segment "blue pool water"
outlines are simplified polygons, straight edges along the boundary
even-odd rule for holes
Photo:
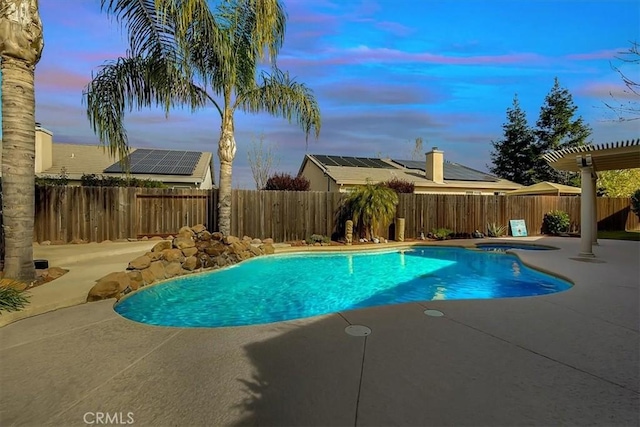
[[[503,243],[505,244],[497,243],[495,244],[489,243],[485,244],[476,244],[476,248],[486,251],[505,251],[510,249],[533,250],[550,250],[555,249],[550,247],[540,245],[528,244],[521,244]]]
[[[154,325],[186,327],[211,327],[259,324],[300,318],[365,307],[420,301],[462,299],[481,299],[540,295],[562,291],[571,287],[570,283],[526,267],[513,255],[452,248],[427,247],[400,251],[378,252],[300,254],[254,258],[229,268],[202,274],[187,276],[144,289],[123,299],[114,309],[128,319]]]

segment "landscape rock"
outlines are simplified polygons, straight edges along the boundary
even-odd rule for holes
[[[89,292],[87,299],[88,302],[111,298],[119,299],[123,291],[131,285],[131,281],[126,272],[115,272],[107,275],[98,280]]]
[[[165,267],[164,266],[166,278],[171,278],[180,275],[182,270],[182,264],[177,261],[176,261],[168,263]]]
[[[158,251],[160,252],[148,252],[144,255],[147,256],[152,261],[154,261],[161,260],[163,256],[162,251]]]
[[[218,241],[223,239],[224,237],[224,235],[220,232],[213,232],[212,235],[212,239],[214,240],[218,240]]]
[[[195,256],[191,256],[187,258],[186,258],[183,264],[182,263],[182,268],[186,269],[187,270],[192,271],[197,268],[198,260]]]
[[[106,239],[100,242],[102,244],[112,243],[112,241],[108,239]]]
[[[70,243],[73,244],[83,244],[88,243],[88,242],[82,239],[76,238],[74,239],[72,239]]]
[[[149,239],[154,241],[158,240],[162,240],[164,239],[160,236],[153,236]]]
[[[212,241],[216,243],[212,243],[209,247],[205,248],[205,253],[211,256],[217,256],[221,254],[225,251],[226,247],[221,243],[218,241]]]
[[[212,239],[212,235],[209,231],[205,230],[198,234],[198,238],[202,241],[208,241]]]
[[[51,245],[51,241],[49,240],[44,240],[46,241],[42,241],[41,244],[42,245],[46,246]]]
[[[272,238],[265,238],[267,239],[263,239],[262,242],[264,244],[273,244],[274,242]]]
[[[255,238],[256,239],[252,239],[250,243],[253,244],[258,244],[258,245],[263,243],[261,239]]]
[[[147,268],[148,268],[152,261],[148,256],[144,255],[137,258],[136,258],[129,263],[127,269],[130,270],[141,270]]]
[[[50,267],[43,272],[43,277],[44,277],[46,281],[51,281],[56,279],[62,276],[68,272],[69,270],[58,267]]]
[[[189,247],[191,248],[186,248],[182,249],[182,253],[183,253],[185,257],[189,257],[194,256],[198,253],[198,248],[196,247]]]
[[[170,249],[164,250],[162,253],[164,261],[165,260],[170,263],[173,262],[182,262],[185,260],[185,256],[181,250],[176,248],[177,249]]]
[[[229,235],[230,236],[226,236],[222,239],[225,244],[229,245],[236,242],[239,242],[240,240],[239,238],[235,236]]]
[[[146,241],[150,239],[146,236],[144,236],[139,240]]]
[[[152,247],[152,252],[161,252],[172,247],[171,241],[165,241],[167,240],[159,242]]]
[[[173,240],[173,247],[180,249],[188,248],[191,247],[195,247],[195,241],[190,237],[178,237]]]
[[[263,255],[263,251],[259,248],[254,246],[250,246],[248,249],[249,253],[250,251],[254,256],[258,256]]]
[[[141,274],[143,282],[146,285],[152,284],[156,279],[154,274],[149,267],[148,269],[141,270]]]
[[[130,286],[131,290],[135,291],[136,290],[143,286],[144,286],[144,282],[143,277],[141,271],[137,270],[133,270],[135,271],[130,271],[126,274],[129,276],[130,282]]]
[[[154,279],[154,281],[163,280],[166,278],[165,273],[165,268],[162,261],[153,261],[150,266],[149,269],[153,275]]]
[[[263,252],[263,253],[267,255],[269,254],[273,254],[275,253],[275,249],[273,245],[271,244],[264,244],[259,247]]]
[[[206,227],[202,224],[198,224],[191,227],[191,229],[192,231],[197,234],[201,233],[205,231],[206,231]]]

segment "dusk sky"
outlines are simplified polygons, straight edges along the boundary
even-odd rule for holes
[[[305,153],[318,154],[410,158],[415,137],[423,137],[425,151],[435,145],[444,151],[446,159],[486,171],[492,140],[501,138],[507,110],[516,92],[532,126],[557,75],[561,85],[570,91],[581,115],[593,129],[591,140],[597,144],[640,137],[640,121],[617,122],[602,102],[611,100],[610,92],[623,102],[628,99],[620,76],[610,66],[617,65],[633,80],[640,81],[640,66],[624,64],[615,57],[629,49],[631,41],[640,41],[640,2],[636,0],[566,1],[482,0],[283,0],[289,17],[286,40],[277,65],[314,89],[323,115],[320,139],[306,142],[303,132],[295,124],[265,115],[236,114],[237,155],[234,164],[233,188],[254,188],[246,154],[251,142],[263,134],[265,143],[277,146],[278,171],[297,173]],[[89,126],[82,102],[82,89],[101,64],[124,54],[127,47],[120,25],[100,12],[100,0],[39,0],[45,35],[45,49],[36,70],[36,120],[54,133],[54,142],[93,144],[99,143]],[[212,107],[193,114],[188,110],[175,110],[167,120],[162,112],[147,110],[130,114],[126,121],[131,146],[216,152],[221,120]],[[218,161],[216,156],[214,174],[218,183]]]

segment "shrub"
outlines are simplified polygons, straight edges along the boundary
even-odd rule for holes
[[[501,226],[494,222],[492,223],[487,224],[487,233],[489,237],[500,237],[506,234],[507,228],[506,226]]]
[[[267,180],[264,190],[296,191],[308,191],[310,186],[309,180],[302,176],[293,177],[292,175],[283,173],[280,174],[276,173]]]
[[[631,209],[638,217],[640,220],[640,189],[638,189],[632,194],[631,199]]]
[[[152,188],[167,188],[167,185],[160,181],[148,179],[139,179],[134,177],[126,178],[115,176],[106,176],[91,174],[84,174],[81,178],[81,185],[84,187],[129,187]]]
[[[332,241],[329,237],[317,234],[313,234],[308,238],[306,239],[306,243],[310,245],[311,245],[315,243],[329,243]]]
[[[390,188],[398,193],[413,193],[415,188],[414,183],[396,178],[384,182],[384,185]]]
[[[35,185],[40,186],[64,186],[68,185],[69,180],[66,168],[63,167],[60,172],[59,176],[51,176],[47,175],[40,177],[35,177]]]
[[[23,308],[28,302],[28,298],[21,290],[17,289],[10,283],[5,279],[0,287],[0,311],[18,311]],[[17,286],[21,283],[15,282]]]
[[[445,228],[436,228],[432,230],[431,234],[435,239],[440,240],[444,240],[450,237],[453,233],[453,231],[449,229]]]
[[[379,227],[388,225],[394,217],[395,212],[395,208],[398,203],[398,197],[397,193],[382,183],[374,184],[367,181],[367,184],[358,186],[348,193],[346,197],[342,199],[341,205],[337,211],[336,216],[338,227],[344,227],[345,220],[352,219],[354,224],[354,236],[367,237],[373,238]]]
[[[552,211],[545,214],[543,221],[543,233],[548,234],[556,235],[568,232],[570,225],[570,219],[568,213],[561,211]]]

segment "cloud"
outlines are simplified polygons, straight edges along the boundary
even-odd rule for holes
[[[438,93],[423,86],[404,84],[397,84],[371,81],[365,82],[361,80],[343,80],[338,83],[333,83],[317,89],[318,96],[326,99],[333,103],[340,105],[397,105],[430,104],[444,101],[449,97],[442,93]]]
[[[90,82],[91,76],[82,74],[54,65],[48,65],[42,68],[37,68],[35,75],[35,83],[38,91],[43,90],[60,92],[63,91],[72,91],[80,94],[86,85]]]
[[[576,89],[577,94],[582,96],[599,99],[605,98],[610,101],[612,98],[620,100],[633,100],[640,101],[640,95],[633,92],[623,84],[619,83],[617,84],[605,82],[590,82]]]
[[[375,24],[376,28],[397,36],[402,37],[415,33],[415,29],[399,23],[395,22],[386,21],[382,21]]]
[[[617,49],[601,50],[599,51],[583,53],[573,54],[566,55],[566,59],[582,61],[583,60],[593,60],[610,59],[614,59],[617,55],[621,54],[624,49],[619,48]]]

